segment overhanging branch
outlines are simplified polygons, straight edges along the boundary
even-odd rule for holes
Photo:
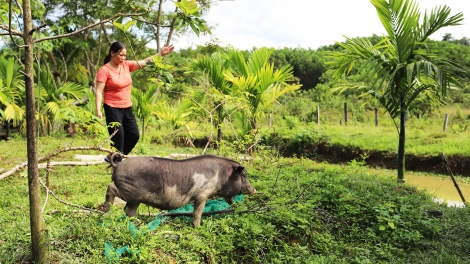
[[[46,27],[47,25],[48,24],[43,24],[39,26],[33,28],[30,33],[32,34],[33,33],[36,31],[38,31],[42,28]]]
[[[0,29],[2,29],[8,32],[4,33],[0,33],[0,35],[12,35],[19,36],[23,37],[23,33],[19,31],[13,30],[12,30],[6,25],[0,24]]]
[[[111,17],[94,23],[77,30],[69,33],[60,35],[52,36],[41,38],[35,40],[34,43],[36,43],[49,40],[62,38],[71,36],[79,33],[99,25],[107,23],[115,19],[122,17],[136,17],[141,16],[148,13],[150,11],[134,14],[128,14],[118,13]]]

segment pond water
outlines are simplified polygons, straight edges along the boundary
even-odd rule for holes
[[[457,190],[450,176],[435,176],[413,175],[406,175],[405,177],[406,183],[416,186],[420,189],[425,189],[436,197],[439,202],[444,202],[451,206],[457,206],[462,207],[463,203]],[[459,187],[466,201],[469,202],[470,200],[470,179],[466,180],[462,181],[457,181]]]

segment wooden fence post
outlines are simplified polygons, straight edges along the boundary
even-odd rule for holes
[[[348,106],[346,101],[344,104],[344,115],[345,125],[347,125],[348,121]]]
[[[320,125],[320,109],[318,105],[316,108],[316,119],[317,125]]]
[[[444,122],[443,131],[445,133],[447,128],[448,120],[448,114],[445,114]]]
[[[377,128],[379,124],[378,113],[378,108],[374,108],[375,118],[375,125]]]

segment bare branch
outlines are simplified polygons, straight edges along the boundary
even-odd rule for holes
[[[17,5],[20,10],[21,14],[22,17],[23,15],[23,9],[21,3],[17,0],[15,1]]]
[[[48,40],[61,38],[66,37],[68,37],[79,33],[94,27],[111,21],[117,18],[122,17],[132,17],[141,16],[149,12],[147,10],[146,12],[134,14],[127,14],[119,13],[109,18],[102,20],[99,21],[84,27],[75,31],[65,34],[53,36],[37,39],[34,42],[36,43]]]
[[[26,77],[30,79],[31,79],[31,76],[27,75],[24,71],[18,70],[18,72],[19,72],[25,76]]]
[[[56,166],[85,166],[96,165],[106,163],[104,160],[103,161],[87,162],[74,162],[70,161],[58,162],[54,162],[38,164],[38,168],[44,168]]]
[[[158,26],[166,28],[170,28],[172,27],[171,23],[170,25],[162,25],[158,22],[152,22],[148,20],[139,18],[134,18],[134,20],[141,22],[142,22],[149,25]]]
[[[9,26],[1,24],[0,25],[0,29],[2,29],[8,32],[6,33],[0,33],[0,35],[8,35],[21,36],[22,38],[23,34],[23,33],[19,31],[13,30],[10,29]]]
[[[11,29],[12,27],[12,1],[9,1],[9,24],[8,28],[10,29],[9,32],[10,38],[14,45],[18,47],[19,47],[19,46],[14,39],[12,33]]]
[[[35,27],[31,30],[30,34],[35,33],[33,32],[38,31],[42,28],[46,27],[48,25],[46,24],[42,24],[42,25]]]
[[[109,46],[110,44],[111,46],[112,42],[106,30],[106,26],[105,28],[104,23],[103,23],[99,26],[101,26],[101,29],[105,36]],[[100,37],[101,39],[101,35],[100,33]],[[101,44],[101,40],[99,43]]]
[[[85,146],[82,146],[78,147],[69,147],[63,148],[55,152],[43,157],[38,158],[38,163],[41,162],[49,160],[53,157],[58,155],[61,153],[70,151],[83,150],[95,150],[102,151],[110,153],[114,153],[114,151],[109,149],[96,146],[91,147]],[[0,180],[1,180],[17,172],[22,170],[27,167],[27,161],[26,161],[4,173],[0,174]],[[83,165],[85,164],[76,162],[78,163],[73,164],[69,162],[66,164],[58,162],[55,162],[51,164],[54,165]],[[98,163],[93,163],[89,162],[86,164],[90,165],[95,164],[100,164]],[[42,168],[47,167],[43,163]]]
[[[105,143],[109,141],[118,131],[116,128],[115,130],[108,139],[104,141],[101,145],[97,145],[90,147],[86,146],[72,147],[66,147],[59,150],[43,157],[38,158],[38,162],[48,161],[50,164],[50,159],[55,156],[59,155],[61,153],[70,151],[83,150],[95,150],[102,151],[110,153],[114,153],[115,151],[102,147]],[[8,171],[4,173],[0,174],[0,180],[1,180],[27,167],[27,161],[21,164],[16,166]],[[53,165],[86,165],[99,164],[103,162],[97,163],[91,163],[89,162],[85,164],[81,163],[70,164],[73,162],[67,162],[67,164],[59,163],[61,162],[57,162]],[[121,154],[125,159],[129,156]],[[41,166],[45,167],[47,166],[43,165]]]
[[[40,177],[39,180],[41,184],[46,190],[47,194],[49,194],[49,193],[57,200],[61,203],[67,205],[74,207],[76,207],[84,210],[96,212],[102,214],[103,214],[103,212],[98,210],[85,207],[78,205],[72,204],[64,201],[60,199],[45,185],[41,179]],[[43,209],[44,211],[44,208]]]

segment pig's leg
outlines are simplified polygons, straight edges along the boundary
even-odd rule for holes
[[[195,199],[194,202],[193,223],[194,227],[199,227],[201,223],[201,219],[203,210],[205,205],[206,199],[207,198],[197,198],[199,199]]]
[[[224,197],[225,201],[230,205],[234,204],[233,203],[233,201],[234,197]]]
[[[116,196],[120,196],[118,194],[118,190],[114,183],[110,183],[108,186],[106,194],[106,201],[101,204],[98,208],[100,210],[104,212],[108,212],[110,208],[110,206],[114,203],[114,199]]]
[[[136,216],[136,212],[138,207],[139,207],[140,203],[138,202],[127,202],[125,208],[124,207],[125,212],[128,217],[132,217]]]

